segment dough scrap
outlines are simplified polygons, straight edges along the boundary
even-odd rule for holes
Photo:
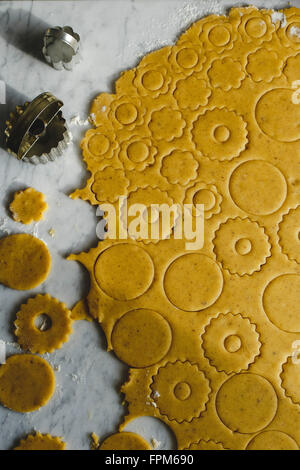
[[[46,353],[50,353],[62,347],[63,343],[67,342],[72,331],[72,324],[71,313],[64,304],[46,294],[37,296],[28,300],[26,304],[23,304],[17,314],[17,318],[14,323],[15,327],[15,334],[22,349],[41,354]],[[35,320],[42,315],[46,315],[49,325],[39,328],[35,324]]]
[[[190,204],[194,222],[199,215],[196,204],[204,203],[204,244],[202,249],[186,250],[186,241],[174,238],[174,224],[157,239],[107,238],[89,252],[70,256],[87,267],[91,280],[88,304],[90,313],[101,325],[107,338],[108,350],[114,349],[118,357],[131,366],[128,380],[122,387],[129,412],[118,429],[124,430],[130,421],[140,416],[150,416],[161,419],[175,434],[179,449],[195,446],[214,448],[221,445],[225,449],[242,449],[259,446],[291,448],[291,443],[300,444],[299,381],[298,366],[290,362],[294,341],[300,341],[299,301],[300,283],[300,241],[299,232],[300,180],[299,175],[300,135],[299,74],[300,40],[296,33],[300,23],[300,9],[290,8],[281,11],[284,21],[278,21],[273,11],[248,7],[232,9],[227,15],[211,15],[199,20],[180,36],[175,45],[164,47],[145,56],[135,68],[124,72],[116,82],[115,94],[100,94],[93,103],[94,128],[87,132],[81,144],[84,160],[91,175],[84,188],[78,189],[70,196],[88,201],[93,205],[111,202],[117,212],[119,196],[128,196],[127,202],[145,203],[148,213],[151,203]],[[160,330],[151,330],[160,323],[169,326],[168,335],[160,337]],[[115,228],[124,228],[124,213]],[[197,379],[203,388],[197,390]]]
[[[42,358],[31,354],[20,354],[11,356],[7,359],[6,363],[0,367],[0,402],[6,407],[14,411],[24,413],[37,410],[47,404],[54,392],[55,388],[55,375],[53,370],[49,363]]]
[[[0,282],[10,288],[20,290],[28,290],[36,287],[46,280],[51,268],[51,256],[45,243],[31,235],[27,234],[10,235],[0,239]]]
[[[88,305],[86,299],[82,299],[75,304],[71,311],[71,316],[72,320],[85,320],[91,322],[93,319],[89,313]]]
[[[44,195],[40,192],[32,188],[28,188],[25,190],[16,192],[14,195],[14,198],[9,207],[12,214],[13,218],[16,222],[20,222],[24,224],[29,224],[33,222],[38,222],[44,218],[44,213],[48,208]]]
[[[111,435],[104,440],[98,449],[101,450],[152,450],[151,445],[143,438],[139,435],[135,433],[131,432],[122,432]]]
[[[39,432],[34,433],[36,434],[31,434],[22,439],[17,447],[14,448],[14,450],[26,450],[30,451],[37,450],[47,451],[53,450],[57,451],[58,450],[65,450],[67,444],[60,439],[62,438],[52,436],[48,434],[42,434]]]

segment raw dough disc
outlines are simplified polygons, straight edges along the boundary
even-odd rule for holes
[[[47,277],[51,268],[51,258],[47,247],[42,241],[29,234],[16,234],[5,237],[0,240],[0,282],[10,288],[20,290],[27,290],[39,286]]]
[[[248,450],[300,450],[297,444],[293,438],[285,433],[280,431],[275,431],[270,430],[259,433],[255,437],[251,439],[246,448]]]
[[[34,298],[29,299],[26,304],[23,304],[17,314],[17,319],[14,323],[15,327],[15,334],[18,338],[18,342],[23,349],[35,353],[49,353],[61,347],[63,343],[67,341],[72,331],[72,324],[71,313],[64,304],[46,294],[47,295],[39,295]],[[41,317],[45,318],[39,329],[36,325],[35,321]]]
[[[122,433],[117,433],[110,436],[103,441],[99,449],[108,451],[109,450],[152,450],[152,448],[148,442],[136,433],[128,432],[120,432]]]
[[[65,450],[66,444],[58,437],[54,437],[48,434],[42,434],[39,432],[33,435],[29,435],[25,438],[21,440],[18,446],[13,449],[16,450],[29,450],[27,451],[40,450],[44,451],[53,450]]]
[[[33,411],[38,409],[45,405],[49,400],[54,392],[55,386],[55,375],[51,366],[45,360],[40,357],[29,354],[27,355],[21,354],[10,356],[7,360],[5,364],[0,366],[0,402],[6,407],[12,410],[23,413]]]
[[[169,349],[172,341],[172,331],[167,321],[158,313],[154,311],[146,309],[141,309],[128,312],[117,322],[112,333],[112,342],[113,348],[117,356],[123,361],[133,367],[146,367],[156,363],[165,356]]]
[[[220,419],[228,428],[235,432],[244,433],[253,433],[261,430],[269,424],[273,419],[277,411],[278,401],[275,391],[271,384],[263,377],[253,374],[238,374],[230,378],[223,384],[218,393],[216,399],[216,408]]]

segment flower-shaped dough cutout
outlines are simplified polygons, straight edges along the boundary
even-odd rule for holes
[[[187,109],[195,110],[202,106],[207,105],[210,95],[211,97],[212,92],[207,83],[204,79],[200,78],[195,74],[194,74],[186,78],[179,80],[176,84],[174,95],[180,108],[184,109],[189,108]]]
[[[145,222],[145,226],[147,229],[147,233],[141,234],[136,239],[145,243],[156,243],[160,240],[163,240],[169,238],[178,217],[178,210],[170,211],[170,227],[163,227],[162,222],[162,213],[154,206],[166,205],[170,207],[173,205],[173,199],[169,197],[168,193],[159,189],[160,188],[147,187],[138,189],[129,193],[127,201],[128,215],[122,213],[121,218],[122,223],[126,226],[125,217],[127,217],[127,225],[129,237],[135,239],[137,228],[134,220],[136,217],[136,213],[131,215],[130,211],[130,207],[137,204],[143,209],[140,215]],[[133,221],[134,225],[130,226]]]
[[[185,42],[173,47],[171,53],[169,57],[169,61],[173,69],[177,73],[181,73],[187,75],[197,72],[201,71],[204,63],[206,59],[202,48],[188,41]]]
[[[276,77],[280,76],[282,72],[282,61],[276,52],[265,48],[257,49],[254,53],[249,54],[248,58],[247,71],[251,77],[255,82],[262,82],[260,81],[270,82]]]
[[[185,186],[192,180],[196,178],[199,165],[192,152],[190,152],[179,150],[173,150],[171,153],[163,157],[161,165],[161,174],[167,179],[170,184],[179,184]]]
[[[213,61],[208,73],[211,85],[215,88],[220,88],[224,91],[228,91],[232,89],[232,88],[236,89],[240,87],[242,82],[245,77],[245,73],[240,62],[234,60],[229,57],[226,57],[222,59],[217,59]]]
[[[117,152],[117,144],[115,132],[113,130],[103,126],[100,126],[95,129],[89,129],[81,143],[81,147],[84,161],[86,162],[88,167],[91,171],[100,170],[107,166],[120,167],[120,162],[114,157]]]
[[[241,276],[248,274],[252,274],[256,271],[259,271],[266,262],[267,258],[271,256],[271,249],[268,236],[265,232],[264,228],[256,222],[246,218],[238,217],[234,219],[229,219],[220,225],[215,234],[215,237],[213,241],[215,254],[218,262],[232,274],[237,274]]]
[[[188,188],[185,195],[184,204],[193,204],[192,213],[194,217],[196,217],[202,214],[197,209],[197,204],[204,204],[204,219],[210,219],[214,215],[220,213],[221,209],[222,197],[218,191],[215,185],[203,183],[204,182],[196,182],[194,185]]]
[[[190,451],[199,450],[210,450],[208,451],[215,450],[226,450],[222,443],[211,440],[201,440],[197,442],[195,442],[190,444],[189,447],[184,449],[185,450],[192,450]]]
[[[68,340],[72,330],[72,324],[71,313],[64,304],[46,294],[37,296],[28,300],[26,304],[23,304],[17,314],[17,318],[14,324],[16,328],[15,332],[18,342],[23,349],[35,353],[43,354],[52,352],[56,349],[61,348],[63,344]],[[35,321],[41,317],[42,321],[40,327],[36,326]]]
[[[1,365],[0,370],[0,402],[6,407],[14,411],[22,413],[31,412],[37,410],[43,406],[49,401],[55,390],[55,375],[53,370],[49,363],[41,357],[30,354],[18,354],[9,357],[6,361],[6,363]]]
[[[14,198],[10,205],[10,210],[13,216],[13,218],[16,222],[20,222],[24,224],[29,224],[33,222],[37,222],[43,219],[43,214],[48,208],[44,195],[40,192],[32,188],[28,188],[22,191],[19,191],[14,194]]]
[[[287,361],[282,365],[282,371],[280,375],[281,381],[281,385],[283,389],[286,396],[296,405],[300,405],[300,366],[298,360],[293,362],[292,357],[288,357]]]
[[[247,134],[246,123],[241,116],[236,113],[225,108],[215,108],[206,111],[198,116],[194,122],[192,132],[193,140],[197,149],[205,156],[213,160],[230,160],[239,156],[246,147],[248,141]]]
[[[153,138],[158,141],[163,140],[170,142],[177,138],[182,137],[185,126],[186,128],[186,123],[183,118],[182,113],[178,110],[166,107],[164,107],[159,110],[153,112],[150,120],[149,127],[152,133]]]
[[[48,434],[42,434],[39,432],[34,433],[36,434],[31,434],[22,439],[18,445],[14,450],[31,451],[37,450],[40,451],[65,450],[67,444],[60,439],[62,438],[52,436]]]
[[[250,7],[249,12],[244,14],[238,27],[239,32],[243,41],[256,45],[271,41],[274,34],[279,25],[275,25],[272,21],[271,15],[265,10],[259,10],[254,7]],[[234,9],[232,13],[236,12],[236,14],[239,14],[238,9]]]
[[[126,170],[132,170],[143,171],[147,167],[151,165],[155,162],[155,157],[158,151],[157,147],[153,143],[150,138],[144,137],[139,136],[141,135],[134,135],[128,140],[122,142],[120,150],[119,158],[123,165]]]
[[[299,50],[300,40],[300,18],[299,9],[293,8],[288,9],[290,10],[285,10],[285,17],[286,19],[284,25],[278,29],[277,33],[280,40],[283,45],[290,48],[295,50]]]
[[[225,16],[220,16],[212,20],[204,23],[202,31],[199,35],[199,38],[203,45],[205,49],[212,50],[218,52],[219,54],[225,51],[232,49],[237,38],[237,32],[236,25]]]
[[[141,66],[136,69],[135,76],[133,83],[136,88],[138,93],[142,96],[152,96],[150,97],[155,98],[161,95],[165,95],[169,91],[172,80],[172,76],[168,73],[168,69],[155,63],[151,64],[148,64],[142,67]]]
[[[94,177],[94,182],[92,185],[92,190],[96,197],[99,202],[108,202],[112,203],[116,201],[121,196],[127,196],[127,189],[129,185],[129,181],[126,177],[124,171],[119,169],[114,169],[110,167],[107,167],[102,171],[97,172]]]
[[[283,71],[290,83],[291,82],[299,80],[299,76],[300,58],[300,54],[297,54],[297,55],[289,57],[287,60]]]
[[[152,394],[151,395],[158,408],[161,415],[165,416],[170,420],[174,420],[179,423],[184,422],[190,422],[194,418],[198,418],[205,411],[210,392],[210,384],[204,373],[200,370],[198,365],[188,362],[178,361],[174,363],[170,362],[159,368],[157,374],[153,377],[153,381],[151,385]]]
[[[215,367],[220,373],[222,371],[228,374],[248,369],[249,365],[254,362],[260,351],[261,344],[259,340],[259,335],[254,324],[250,322],[249,318],[243,317],[239,314],[225,313],[227,314],[220,314],[216,317],[211,319],[209,324],[206,326],[205,331],[202,337],[202,344],[205,354],[211,365]]]
[[[146,110],[142,104],[141,100],[139,98],[132,96],[119,96],[111,103],[108,115],[115,130],[122,129],[132,130],[136,126],[142,125],[144,121]]]
[[[237,19],[231,20],[226,16],[211,15],[197,22],[182,35],[177,44],[181,44],[188,41],[201,46],[206,51],[214,51],[220,54],[226,50],[227,51],[232,49],[237,38],[237,25],[240,20],[236,21]]]
[[[279,239],[279,243],[284,254],[287,255],[290,260],[293,260],[300,264],[300,205],[294,209],[290,209],[288,213],[284,215],[280,224],[278,233]]]

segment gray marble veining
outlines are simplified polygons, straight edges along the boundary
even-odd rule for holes
[[[174,41],[177,35],[194,21],[208,13],[220,13],[242,2],[233,0],[160,0],[0,1],[0,79],[6,82],[7,105],[0,105],[0,132],[2,133],[7,112],[27,100],[31,100],[43,91],[50,91],[65,102],[64,113],[68,120],[79,112],[82,119],[86,119],[91,100],[101,91],[113,92],[113,83],[120,71],[134,66],[145,53]],[[87,294],[89,283],[88,275],[80,265],[64,260],[67,254],[89,249],[97,243],[95,208],[80,200],[74,201],[67,196],[72,190],[83,185],[87,174],[80,155],[79,144],[86,127],[72,126],[74,141],[63,158],[47,165],[34,166],[17,161],[7,154],[0,137],[0,236],[10,233],[23,232],[32,233],[44,240],[51,251],[53,266],[51,274],[43,285],[29,292],[16,292],[0,285],[0,339],[7,341],[7,354],[17,352],[12,325],[19,305],[34,294],[48,292],[70,306]],[[115,431],[126,411],[119,390],[127,375],[127,367],[119,362],[112,353],[107,353],[104,334],[96,324],[81,321],[74,324],[74,333],[60,351],[44,356],[56,369],[57,387],[53,399],[39,411],[23,415],[7,410],[0,405],[0,449],[11,449],[20,438],[35,429],[64,437],[69,449],[89,449],[89,433],[94,431],[102,438]],[[69,24],[81,35],[83,43],[83,60],[72,72],[53,70],[43,59],[41,51],[41,39],[46,27]],[[14,191],[31,185],[44,193],[49,204],[49,210],[44,221],[27,227],[13,222],[8,213],[8,205]],[[158,420],[140,420],[129,427],[148,438],[154,437],[161,442],[161,448],[169,448],[175,443]],[[277,8],[286,6],[288,2],[279,0],[250,1],[257,6]],[[54,238],[49,235],[49,229],[55,230]],[[300,6],[300,0],[294,0],[294,6]]]

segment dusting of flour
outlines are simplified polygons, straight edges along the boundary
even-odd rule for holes
[[[272,23],[275,24],[279,21],[281,25],[281,28],[285,27],[287,23],[286,18],[284,14],[284,13],[276,11],[272,11],[274,12],[271,15]]]

